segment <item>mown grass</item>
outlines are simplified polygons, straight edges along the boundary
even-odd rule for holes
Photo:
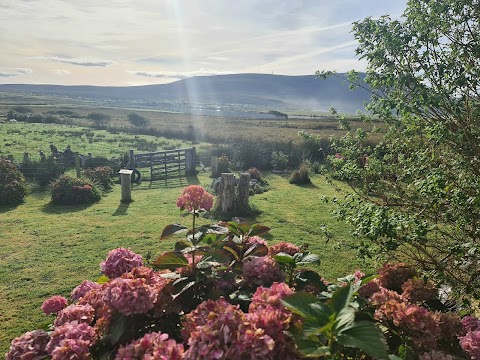
[[[169,180],[167,184],[162,181],[151,183],[143,183],[133,188],[133,202],[129,204],[120,203],[120,188],[117,184],[99,203],[89,206],[51,206],[48,192],[38,192],[30,194],[24,203],[16,207],[0,207],[0,354],[7,350],[11,339],[26,331],[35,329],[48,320],[40,311],[40,304],[48,297],[55,294],[68,296],[72,288],[85,279],[95,280],[99,275],[99,264],[111,249],[122,246],[148,257],[148,253],[154,256],[172,247],[174,239],[160,242],[159,236],[164,226],[175,222],[189,225],[189,218],[181,217],[174,203],[183,187],[189,184],[209,185],[211,180],[205,172],[196,177]],[[289,184],[287,178],[274,174],[264,175],[271,186],[270,191],[251,197],[251,204],[259,213],[254,220],[272,228],[269,241],[290,241],[299,245],[308,244],[311,251],[320,255],[322,261],[318,269],[326,278],[331,279],[366,265],[355,259],[354,251],[349,247],[353,242],[345,225],[336,222],[331,215],[332,205],[320,202],[322,196],[342,196],[320,175],[312,176],[312,185],[302,187]],[[327,224],[334,238],[327,244],[320,228],[321,224]],[[199,219],[205,224],[216,219]]]

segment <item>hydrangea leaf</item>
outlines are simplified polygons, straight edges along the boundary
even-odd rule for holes
[[[161,269],[165,269],[176,268],[185,266],[189,265],[188,260],[185,256],[178,254],[174,252],[166,252],[164,253],[158,257],[156,259],[152,264],[155,268]]]
[[[388,359],[387,346],[386,341],[382,332],[374,323],[367,321],[363,321],[356,323],[336,336],[338,343],[344,346],[358,348],[370,356],[376,359]]]
[[[179,233],[184,232],[188,230],[188,228],[182,225],[176,224],[169,224],[171,225],[167,225],[163,230],[160,239],[162,240],[167,238],[172,235]]]

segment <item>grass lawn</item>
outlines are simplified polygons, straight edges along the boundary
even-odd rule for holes
[[[10,340],[26,331],[36,329],[49,320],[41,313],[40,304],[48,297],[57,294],[68,296],[73,287],[85,279],[96,280],[100,274],[98,265],[106,256],[109,250],[122,246],[130,248],[145,257],[149,254],[154,256],[165,250],[171,250],[175,239],[160,242],[159,236],[164,226],[174,222],[189,225],[190,218],[181,217],[174,203],[185,185],[192,184],[210,185],[208,174],[204,173],[195,177],[172,180],[165,186],[164,182],[144,183],[134,187],[132,194],[134,201],[128,205],[120,203],[120,186],[116,185],[99,203],[89,206],[51,206],[48,193],[38,192],[29,195],[25,203],[15,207],[0,207],[0,354],[7,351]],[[251,197],[251,203],[260,213],[254,220],[272,228],[270,241],[289,241],[300,245],[308,243],[310,250],[320,255],[322,263],[317,269],[329,280],[366,265],[355,259],[355,253],[349,247],[353,242],[345,225],[336,222],[331,215],[332,205],[321,203],[321,196],[342,196],[318,174],[312,178],[312,185],[302,187],[289,184],[287,178],[273,174],[267,174],[266,178],[271,187],[270,191]],[[327,224],[334,238],[327,244],[320,228],[321,224]],[[205,223],[212,222],[208,218],[199,220]]]

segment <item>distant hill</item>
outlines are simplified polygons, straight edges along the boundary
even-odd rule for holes
[[[200,76],[189,78],[166,84],[123,87],[81,86],[10,84],[0,85],[0,92],[15,92],[92,99],[107,99],[124,101],[151,102],[159,103],[180,102],[224,105],[229,104],[236,104],[254,108],[270,108],[278,110],[296,109],[326,111],[331,107],[337,108],[339,112],[352,113],[359,109],[363,109],[363,102],[369,99],[369,92],[362,90],[350,91],[346,82],[341,79],[334,77],[324,80],[317,80],[314,75],[304,76],[291,76],[260,74],[234,74],[230,75]]]

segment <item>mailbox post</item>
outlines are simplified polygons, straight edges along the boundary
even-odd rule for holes
[[[132,201],[131,192],[131,176],[133,172],[133,170],[126,169],[122,169],[119,171],[121,182],[121,202],[130,202]]]

